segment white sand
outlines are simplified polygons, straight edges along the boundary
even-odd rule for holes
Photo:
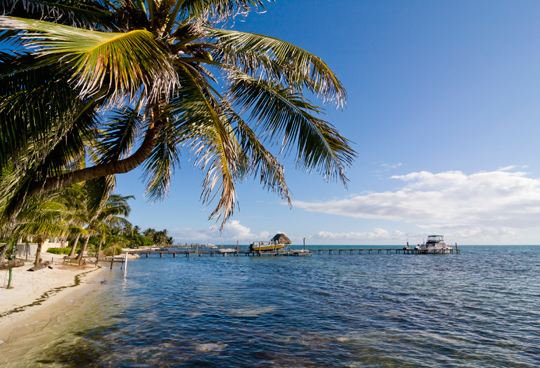
[[[9,314],[0,318],[0,341],[5,342],[15,333],[20,336],[22,329],[30,323],[48,320],[60,308],[73,303],[73,298],[80,296],[100,283],[96,280],[103,269],[97,268],[92,265],[87,265],[86,267],[68,266],[62,264],[64,255],[56,255],[48,253],[42,253],[42,261],[53,261],[52,269],[47,268],[29,273],[28,269],[34,265],[28,261],[24,266],[13,269],[12,289],[6,289],[8,277],[8,270],[0,270],[0,316],[15,309],[23,307],[23,311]],[[76,287],[69,287],[56,292],[49,292],[56,288],[75,285],[75,275],[87,273],[81,277],[81,284]],[[28,306],[38,300],[43,300],[39,305]],[[48,292],[49,296],[43,299],[43,295]]]

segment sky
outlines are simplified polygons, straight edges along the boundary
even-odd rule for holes
[[[237,19],[232,26],[237,30],[264,34],[291,42],[322,58],[344,84],[348,94],[347,107],[341,111],[327,104],[324,117],[353,142],[358,156],[347,174],[350,180],[347,187],[335,182],[326,182],[319,174],[297,171],[290,157],[283,160],[288,185],[292,193],[293,206],[289,207],[275,194],[266,192],[255,179],[237,185],[239,206],[222,231],[208,217],[217,203],[204,207],[200,199],[203,177],[188,155],[184,155],[174,175],[169,195],[164,201],[152,204],[145,199],[140,169],[118,176],[117,193],[136,196],[129,220],[143,228],[168,229],[177,243],[247,244],[255,240],[267,240],[277,232],[284,232],[297,245],[306,237],[306,244],[379,245],[418,244],[430,234],[444,234],[448,244],[540,244],[540,238],[540,60],[540,1],[362,1],[278,0],[266,5],[266,13],[252,13],[244,20]],[[323,101],[313,99],[314,103],[321,106]]]

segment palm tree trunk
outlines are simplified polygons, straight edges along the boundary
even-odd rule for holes
[[[8,247],[8,243],[5,244],[5,245],[1,247],[2,250],[0,254],[0,265],[6,261],[5,259],[5,255]]]
[[[77,183],[101,177],[117,174],[126,173],[138,167],[151,153],[157,142],[158,137],[164,124],[161,120],[157,122],[150,124],[144,140],[138,150],[131,156],[127,158],[113,162],[102,164],[72,172],[54,177],[48,178],[41,189],[44,192],[65,187]]]
[[[84,244],[77,259],[78,259],[79,265],[81,264],[82,258],[86,249],[87,245],[89,241],[90,236],[87,236]]]
[[[75,255],[76,247],[77,247],[80,236],[80,234],[78,234],[70,252],[69,257],[73,257]]]
[[[145,137],[141,145],[133,155],[124,159],[112,162],[97,165],[46,179],[45,182],[33,182],[27,192],[21,192],[11,198],[10,202],[5,208],[4,213],[9,215],[12,219],[16,216],[28,198],[30,198],[39,193],[42,193],[61,188],[77,183],[93,179],[116,174],[126,173],[136,168],[149,157],[157,142],[160,133],[166,121],[164,120],[159,120],[149,124]]]
[[[98,263],[101,250],[103,242],[104,241],[100,241],[99,247],[96,258],[96,266],[97,264]]]
[[[36,253],[36,257],[35,261],[34,266],[38,266],[41,262],[40,258],[43,242],[44,244],[45,239],[39,239],[38,241],[38,245]]]

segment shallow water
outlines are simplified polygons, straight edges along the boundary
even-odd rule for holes
[[[290,257],[143,258],[129,262],[127,278],[123,278],[118,268],[112,271],[103,287],[91,293],[70,310],[33,335],[0,345],[0,367],[15,367],[324,367],[537,367],[540,362],[540,246],[473,246],[463,247],[461,255],[315,255],[310,258]]]

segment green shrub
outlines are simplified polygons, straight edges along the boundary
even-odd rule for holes
[[[113,246],[106,248],[102,251],[105,256],[112,256],[114,251],[114,255],[118,255],[122,254],[122,247],[120,246],[114,245],[116,246]]]
[[[70,253],[72,248],[71,247],[68,247],[64,248],[48,248],[47,251],[48,253],[57,254],[66,254],[66,255]]]
[[[64,248],[48,248],[47,251],[48,253],[57,254],[66,254],[66,255],[70,254],[72,248],[71,247],[68,247]],[[75,253],[75,254],[79,254],[80,253],[80,249],[77,249]]]

